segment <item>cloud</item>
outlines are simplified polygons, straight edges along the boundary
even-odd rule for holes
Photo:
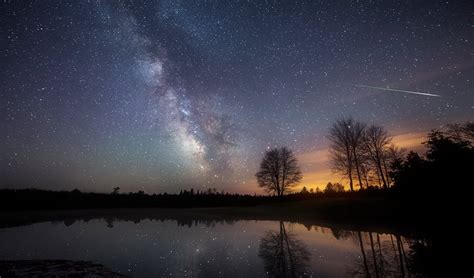
[[[419,152],[424,152],[424,147],[422,143],[426,141],[427,135],[428,132],[407,132],[409,133],[398,134],[400,135],[395,135],[393,138],[393,142],[400,147],[409,150],[413,150]]]

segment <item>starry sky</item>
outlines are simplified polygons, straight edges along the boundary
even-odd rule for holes
[[[385,126],[397,143],[408,148],[419,148],[427,131],[454,122],[473,120],[474,110],[474,25],[472,1],[193,1],[166,0],[162,1],[6,1],[0,4],[1,114],[1,188],[36,188],[109,192],[117,185],[124,191],[173,192],[192,187],[205,190],[210,187],[231,192],[260,193],[254,176],[264,152],[270,147],[287,146],[297,154],[305,177],[301,185],[315,187],[341,178],[332,174],[327,156],[328,143],[326,137],[329,126],[337,119],[350,115],[359,120]],[[438,97],[378,89],[370,87],[388,88],[433,94]]]

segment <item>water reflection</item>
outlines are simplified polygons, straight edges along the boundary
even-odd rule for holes
[[[279,221],[279,231],[267,231],[262,239],[260,240],[259,255],[263,260],[265,269],[267,273],[270,277],[303,277],[307,275],[307,268],[309,267],[310,253],[308,249],[302,241],[297,238],[295,234],[286,231],[284,222]]]
[[[242,219],[238,217],[218,217],[208,214],[191,214],[182,212],[163,211],[144,214],[133,212],[106,213],[100,217],[92,215],[44,215],[36,218],[22,219],[18,217],[0,218],[0,247],[0,274],[10,271],[12,265],[28,266],[28,261],[34,261],[36,266],[43,261],[46,265],[50,260],[87,261],[102,265],[111,271],[132,277],[169,276],[188,277],[343,277],[391,277],[430,276],[432,247],[431,240],[403,236],[398,233],[381,232],[377,230],[355,230],[339,225],[320,225],[308,221],[304,222],[256,220]]]
[[[432,252],[431,242],[424,239],[411,239],[403,237],[399,235],[374,233],[375,232],[345,231],[344,236],[339,236],[336,238],[350,238],[360,247],[360,255],[355,258],[348,268],[347,276],[368,277],[408,277],[412,276],[423,277],[431,277],[428,266],[432,264],[431,260]],[[406,249],[409,250],[407,255]]]
[[[108,269],[102,265],[96,263],[85,261],[53,260],[24,260],[8,261],[4,260],[0,262],[0,277],[99,277],[122,278],[127,276],[115,272]]]
[[[408,271],[407,264],[406,255],[404,252],[404,246],[408,244],[402,241],[401,236],[385,235],[381,235],[377,233],[367,232],[363,233],[359,231],[354,234],[359,244],[361,255],[359,260],[356,260],[349,272],[353,276],[378,277],[389,277],[398,276],[405,277]],[[384,240],[380,240],[382,236]]]

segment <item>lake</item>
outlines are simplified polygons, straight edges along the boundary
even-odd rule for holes
[[[375,277],[394,276],[423,275],[425,256],[431,251],[431,243],[428,239],[407,237],[400,234],[367,229],[359,230],[340,228],[336,225],[304,223],[288,220],[252,220],[247,217],[223,216],[214,217],[210,214],[198,214],[181,211],[164,210],[159,212],[139,211],[122,213],[118,212],[104,214],[55,212],[41,214],[34,217],[25,217],[26,214],[3,219],[0,231],[0,274],[12,274],[30,276],[36,273],[64,273],[74,271],[82,275],[84,271],[97,275],[135,277],[337,277],[370,276]]]

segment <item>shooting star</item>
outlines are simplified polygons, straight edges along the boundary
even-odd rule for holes
[[[411,94],[426,96],[433,97],[442,97],[439,95],[433,94],[420,92],[404,90],[394,89],[382,87],[378,87],[365,85],[359,85],[357,84],[353,86],[362,88],[366,88],[380,90],[389,91],[406,93]]]

